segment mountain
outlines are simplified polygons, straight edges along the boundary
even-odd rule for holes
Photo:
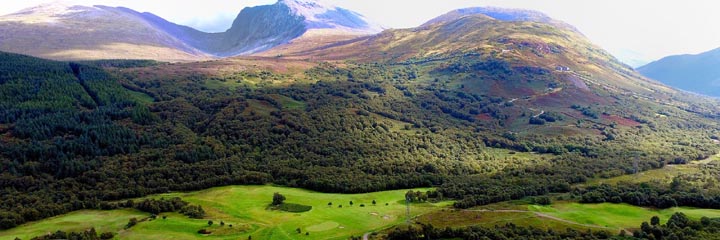
[[[497,20],[503,21],[532,22],[544,23],[567,29],[571,29],[577,31],[574,26],[552,18],[543,13],[537,11],[521,9],[515,9],[492,7],[472,7],[470,8],[466,8],[454,10],[426,22],[423,26],[431,25],[436,23],[454,19],[464,16],[475,15],[481,14]]]
[[[100,6],[89,7],[83,6],[73,6],[56,2],[26,9],[16,13],[0,17],[0,50],[21,53],[53,59],[88,59],[121,58],[155,59],[166,61],[182,61],[207,59],[204,54],[168,33],[157,28],[143,19],[120,9]]]
[[[626,65],[620,62],[611,55],[592,43],[573,28],[568,28],[554,20],[549,23],[530,21],[513,21],[499,20],[483,14],[469,14],[453,15],[457,10],[412,29],[391,29],[375,35],[352,39],[296,52],[281,52],[284,58],[300,59],[343,60],[350,59],[363,62],[415,62],[419,59],[436,59],[431,62],[440,62],[468,54],[501,60],[505,62],[541,68],[552,72],[558,67],[567,67],[566,75],[585,77],[603,78],[602,84],[609,80],[614,85],[622,86],[627,91],[648,91],[642,84],[667,89],[663,86],[643,78]]]
[[[332,30],[351,36],[364,35],[379,32],[382,28],[370,22],[360,14],[341,8],[312,1],[296,0],[280,0],[277,4],[245,8],[238,15],[230,29],[221,33],[205,33],[189,27],[176,24],[150,13],[142,13],[122,7],[95,6],[91,7],[66,5],[61,3],[46,4],[20,11],[0,18],[0,31],[1,35],[0,50],[14,52],[55,59],[105,59],[109,58],[150,59],[168,61],[202,60],[211,57],[225,57],[257,53],[288,42],[303,35],[308,31],[317,29]]]
[[[350,193],[432,186],[445,197],[456,201],[454,206],[463,208],[555,192],[570,192],[573,184],[705,158],[720,151],[717,141],[720,127],[719,100],[686,94],[644,77],[592,43],[575,30],[547,22],[502,20],[483,14],[466,14],[444,18],[416,28],[388,30],[372,35],[313,45],[306,40],[329,29],[310,29],[294,42],[303,46],[279,45],[274,56],[243,56],[209,61],[174,63],[128,61],[58,62],[11,54],[0,54],[0,153],[0,207],[0,229],[78,209],[110,208],[121,200],[172,191],[198,190],[222,185],[271,183],[320,191]],[[275,8],[292,8],[285,2],[278,4],[245,11],[245,16],[264,16]],[[282,16],[299,29],[310,26],[302,19]],[[263,22],[266,16],[248,22]]]
[[[674,87],[685,90],[710,96],[720,97],[720,67],[720,48],[694,55],[679,55],[666,57],[638,68],[637,70],[648,78],[652,78]]]
[[[303,35],[309,30],[318,29],[328,29],[351,32],[357,34],[372,34],[383,30],[379,26],[371,23],[360,14],[344,9],[314,1],[302,0],[280,0],[275,4],[245,8],[240,12],[230,28],[224,33],[217,35],[213,42],[209,42],[202,45],[194,45],[199,49],[217,56],[230,56],[251,54],[263,51],[288,42]]]

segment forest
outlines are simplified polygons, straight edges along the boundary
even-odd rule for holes
[[[638,206],[645,206],[659,208],[666,208],[678,206],[689,206],[691,207],[720,209],[720,192],[717,186],[720,182],[720,169],[714,161],[706,165],[701,165],[700,171],[688,174],[681,174],[672,178],[670,182],[654,181],[636,183],[630,182],[620,182],[616,184],[602,184],[576,188],[572,192],[575,196],[579,196],[580,202],[589,203],[599,203],[603,202],[622,203],[626,203]]]
[[[19,224],[81,209],[100,209],[114,201],[173,191],[187,191],[234,184],[276,184],[328,192],[352,193],[435,186],[444,197],[457,199],[456,207],[462,208],[554,192],[571,192],[571,184],[586,182],[589,178],[618,176],[635,171],[631,158],[638,156],[638,170],[659,168],[678,159],[697,160],[715,154],[720,149],[710,138],[717,135],[718,123],[712,120],[713,112],[695,108],[693,112],[648,101],[633,102],[623,96],[607,106],[555,106],[539,116],[546,124],[536,126],[528,121],[534,114],[523,101],[510,102],[512,96],[472,91],[472,75],[501,83],[509,79],[531,79],[542,88],[563,85],[548,71],[507,65],[478,56],[449,60],[449,64],[432,62],[404,63],[347,63],[340,66],[323,62],[296,75],[251,68],[223,75],[170,73],[171,64],[142,61],[58,62],[2,53],[0,58],[0,228],[11,228]],[[542,154],[538,164],[519,164],[512,156],[500,158],[486,154],[491,147]],[[646,120],[637,126],[625,126],[609,120],[595,118],[588,113]],[[574,125],[582,134],[550,135],[545,133],[562,125]],[[670,118],[655,118],[659,111]],[[578,112],[579,118],[564,114]],[[646,143],[632,149],[638,141]],[[455,79],[456,73],[466,77]]]

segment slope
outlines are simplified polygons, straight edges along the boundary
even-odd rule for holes
[[[552,18],[540,12],[530,10],[501,8],[495,7],[473,7],[469,8],[466,8],[454,10],[438,17],[432,19],[422,25],[423,26],[428,26],[433,24],[456,19],[465,16],[476,15],[480,14],[502,21],[527,22],[545,23],[557,27],[572,30],[578,32],[573,26],[561,21]]]
[[[203,33],[172,24],[166,23],[157,24],[173,34],[174,32],[179,39],[183,39],[194,47],[212,55],[224,57],[257,53],[288,42],[303,35],[306,31],[319,29],[346,32],[352,35],[365,35],[378,32],[382,29],[358,13],[331,5],[316,1],[300,0],[279,0],[276,4],[244,8],[238,15],[231,26],[226,32],[210,34]],[[151,14],[145,14],[148,19],[153,18]]]
[[[644,79],[575,32],[543,23],[499,21],[483,15],[470,15],[415,29],[385,31],[381,34],[277,57],[243,57],[213,61],[133,67],[107,67],[97,75],[112,76],[115,83],[153,97],[153,103],[129,105],[115,111],[95,112],[103,121],[87,116],[67,125],[96,128],[83,131],[32,115],[1,122],[0,162],[7,168],[0,176],[1,222],[3,227],[80,208],[99,208],[103,202],[179,190],[195,190],[223,185],[272,183],[329,192],[365,192],[390,189],[436,186],[442,195],[457,200],[456,207],[467,207],[552,192],[568,192],[571,184],[597,177],[611,177],[633,172],[635,156],[639,171],[657,168],[680,159],[699,159],[720,151],[714,140],[718,138],[717,101],[705,98],[693,99],[652,81]],[[119,128],[116,133],[98,134],[96,122]],[[89,113],[80,105],[67,110],[76,115]],[[34,65],[27,65],[19,71],[30,71]],[[37,59],[37,65],[50,64]]]
[[[0,17],[0,50],[33,55],[55,59],[99,59],[116,58],[149,59],[168,61],[176,61],[199,60],[205,58],[204,54],[189,46],[171,35],[157,29],[142,19],[119,9],[100,6],[89,7],[79,6],[73,6],[55,2],[26,9],[16,13]]]
[[[561,69],[558,74],[565,75],[563,82],[570,82],[578,88],[587,89],[589,85],[594,85],[609,94],[642,95],[646,98],[660,101],[668,97],[659,93],[673,93],[674,91],[655,82],[643,78],[627,66],[621,63],[609,54],[591,43],[582,35],[570,28],[561,28],[542,23],[522,21],[502,21],[480,14],[473,15],[461,15],[455,18],[442,17],[415,29],[389,30],[377,35],[349,40],[294,53],[283,53],[285,58],[300,59],[342,60],[347,59],[362,62],[418,63],[427,62],[439,62],[464,56],[478,60],[493,59],[507,63],[511,66],[535,67],[551,72]]]
[[[57,2],[26,9],[16,13],[0,17],[0,50],[62,60],[93,59],[149,59],[165,61],[187,61],[208,59],[212,56],[217,57],[224,57],[257,53],[288,42],[303,35],[308,30],[332,30],[353,36],[375,33],[382,29],[378,26],[371,23],[360,14],[330,5],[301,0],[283,0],[274,4],[244,8],[234,21],[231,28],[221,33],[207,33],[170,22],[151,13],[142,13],[123,7],[91,6],[73,6]]]
[[[648,64],[638,68],[637,71],[649,78],[655,79],[671,86],[688,91],[716,97],[720,97],[720,70],[716,67],[720,65],[720,48],[695,55],[684,55],[670,56]]]

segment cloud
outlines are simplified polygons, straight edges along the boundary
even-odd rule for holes
[[[197,17],[186,19],[181,20],[175,23],[183,25],[190,26],[199,30],[207,32],[223,32],[230,28],[234,20],[237,16],[237,13],[221,13],[223,14],[210,15],[212,16]]]

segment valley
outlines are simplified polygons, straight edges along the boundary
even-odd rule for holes
[[[362,194],[328,194],[293,188],[269,186],[228,186],[193,192],[152,195],[134,201],[139,202],[145,199],[167,199],[179,197],[193,204],[201,205],[207,213],[203,219],[192,219],[177,213],[161,213],[153,220],[150,213],[127,209],[115,210],[82,210],[36,222],[31,222],[10,230],[0,231],[0,239],[27,239],[60,230],[65,232],[82,231],[93,227],[98,233],[111,232],[119,239],[192,239],[200,237],[210,239],[245,239],[249,237],[256,239],[346,239],[367,234],[371,240],[384,235],[389,227],[404,225],[406,217],[405,190],[387,191]],[[692,219],[698,220],[702,217],[720,218],[720,210],[683,207],[660,209],[643,208],[625,204],[585,204],[567,200],[556,201],[546,206],[533,204],[530,198],[486,205],[464,210],[457,210],[450,207],[451,201],[416,203],[410,204],[412,221],[421,224],[432,224],[437,228],[477,226],[490,227],[511,224],[563,231],[568,228],[583,232],[588,229],[608,231],[615,234],[623,230],[630,233],[653,216],[659,216],[664,224],[675,212],[682,212]],[[272,196],[275,192],[284,194],[289,202],[313,206],[309,212],[294,213],[268,209]],[[137,225],[127,228],[126,224],[130,218],[141,219]],[[198,234],[199,229],[207,229],[210,234]],[[412,189],[423,192],[432,189]],[[208,221],[213,221],[213,225],[208,225]]]
[[[281,0],[274,4],[244,8],[226,32],[206,33],[127,8],[46,4],[0,17],[0,33],[0,59],[0,239],[294,239],[631,239],[712,239],[720,229],[720,100],[678,90],[643,76],[595,44],[573,26],[536,11],[487,7],[456,9],[413,28],[384,30],[357,12],[309,0]],[[406,198],[410,199],[410,224],[406,224]],[[57,35],[46,41],[37,36]]]

